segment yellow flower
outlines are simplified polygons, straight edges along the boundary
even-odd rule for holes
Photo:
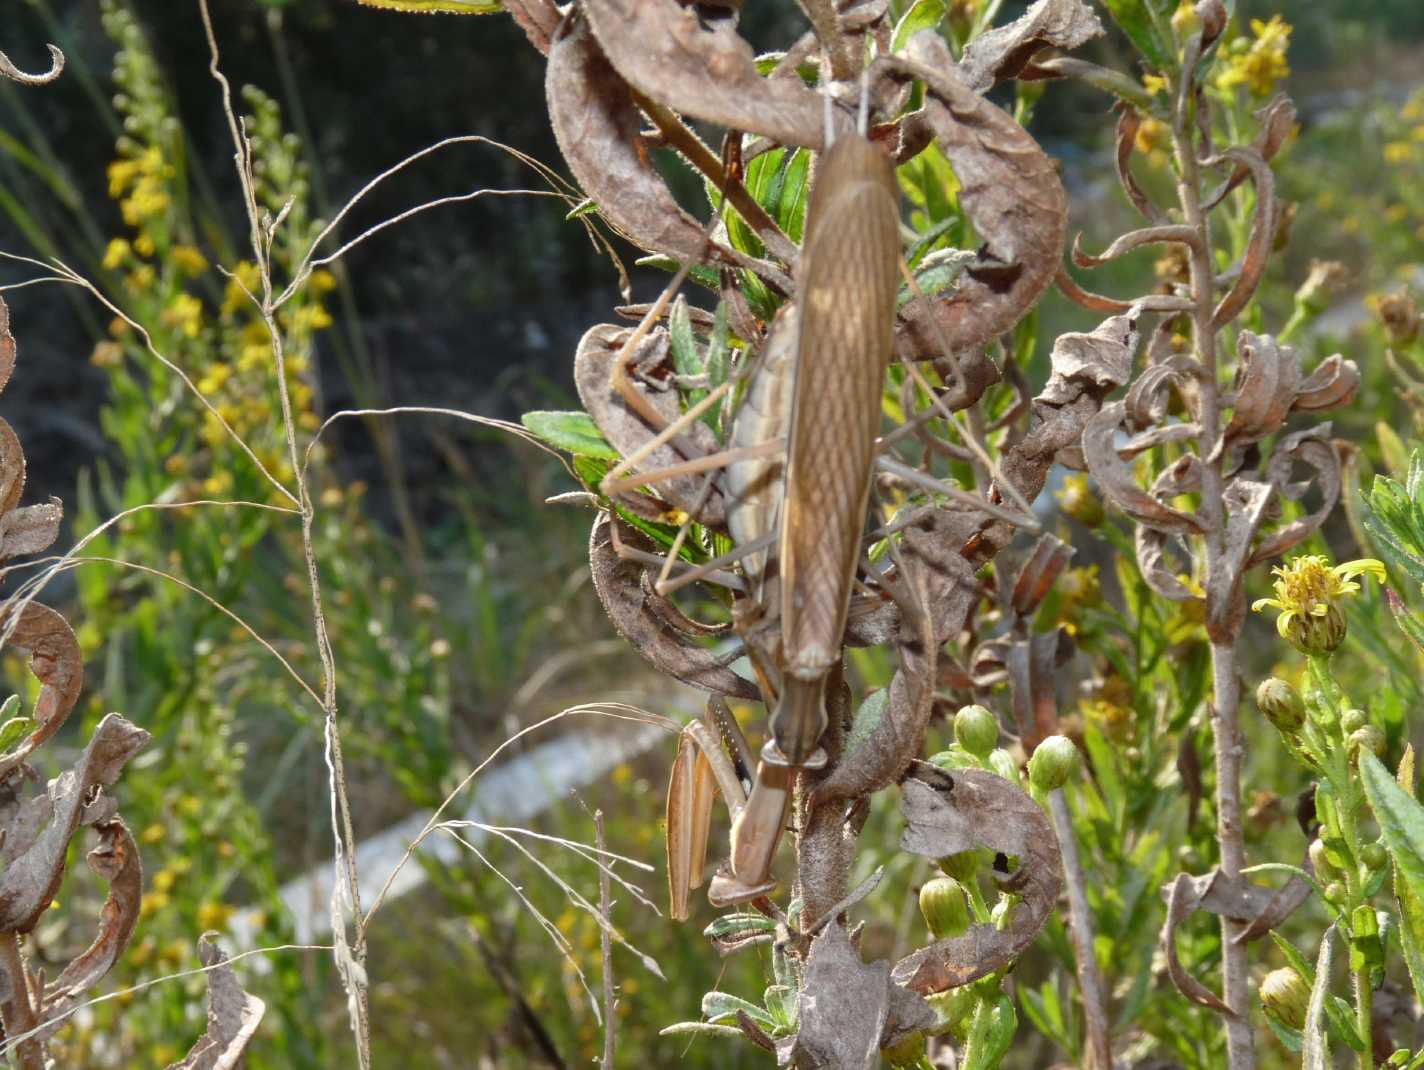
[[[1277,631],[1305,654],[1323,654],[1334,650],[1343,640],[1345,633],[1344,617],[1338,606],[1339,598],[1362,589],[1353,579],[1361,575],[1372,575],[1381,583],[1387,578],[1384,565],[1377,559],[1360,559],[1331,567],[1327,557],[1319,555],[1305,555],[1294,558],[1285,565],[1273,568],[1275,597],[1258,599],[1251,606],[1257,613],[1268,607],[1281,610],[1277,620]]]
[[[141,233],[135,239],[133,244],[136,252],[143,257],[152,257],[156,251],[156,246],[152,237],[147,233]]]
[[[173,247],[170,254],[171,260],[181,273],[190,278],[195,277],[203,273],[208,267],[207,261],[198,249],[190,245],[178,245]]]
[[[102,266],[108,270],[112,270],[120,266],[131,254],[132,250],[129,242],[121,238],[114,238],[108,244],[102,260]]]
[[[140,168],[139,161],[124,159],[115,161],[109,164],[107,171],[109,183],[109,194],[111,198],[117,199],[125,193],[139,175]]]
[[[203,482],[203,491],[212,498],[219,498],[231,492],[233,484],[233,478],[230,472],[224,470],[216,473]]]
[[[139,293],[145,292],[152,287],[156,279],[156,273],[152,265],[144,264],[129,274],[126,281],[130,289]]]
[[[328,292],[336,287],[337,281],[333,273],[325,269],[320,269],[312,273],[309,281],[314,292],[321,294]]]
[[[141,832],[140,841],[147,845],[155,844],[160,842],[165,838],[166,830],[162,824],[158,823],[152,823]]]
[[[1154,96],[1161,92],[1166,91],[1168,82],[1165,77],[1149,73],[1144,75],[1142,81],[1144,87],[1148,93]]]
[[[197,385],[200,392],[206,395],[210,395],[219,391],[231,376],[231,366],[221,362],[216,362],[211,366],[206,374],[198,381]]]
[[[146,221],[164,212],[170,204],[170,197],[159,178],[152,174],[145,174],[136,183],[131,194],[120,203],[121,213],[126,224],[136,228]]]
[[[197,298],[187,293],[179,293],[162,313],[161,318],[165,324],[175,329],[188,338],[197,338],[202,327],[202,304]]]
[[[199,906],[198,913],[199,927],[203,930],[215,930],[222,931],[226,929],[235,909],[226,904],[212,901],[205,901]]]
[[[1413,158],[1414,150],[1413,146],[1407,141],[1398,140],[1386,143],[1383,150],[1383,155],[1386,163],[1396,165],[1410,162]]]
[[[1216,78],[1218,89],[1227,90],[1244,85],[1254,96],[1265,97],[1271,93],[1277,83],[1287,77],[1290,71],[1286,56],[1292,27],[1275,14],[1268,23],[1254,18],[1249,25],[1255,37],[1243,50],[1238,43],[1226,57],[1223,68]]]

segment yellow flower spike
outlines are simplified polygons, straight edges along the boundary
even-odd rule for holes
[[[1275,598],[1260,598],[1251,605],[1254,612],[1273,607],[1281,611],[1277,619],[1278,633],[1303,653],[1310,655],[1326,654],[1337,648],[1345,637],[1346,624],[1338,603],[1343,596],[1357,592],[1362,588],[1354,579],[1362,575],[1371,575],[1381,583],[1387,578],[1384,565],[1376,559],[1361,559],[1331,566],[1328,558],[1320,555],[1304,555],[1292,559],[1286,565],[1273,568]]]
[[[113,270],[120,266],[131,254],[132,249],[130,244],[127,240],[120,238],[110,239],[102,260],[102,266],[108,270]]]
[[[208,266],[207,260],[198,249],[190,245],[175,245],[169,254],[172,261],[182,274],[190,278],[196,277],[206,271]]]

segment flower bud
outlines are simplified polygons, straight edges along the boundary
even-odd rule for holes
[[[920,890],[919,903],[928,928],[936,941],[960,935],[968,929],[970,919],[968,898],[964,887],[952,877],[940,876],[927,881]]]
[[[959,710],[954,719],[954,732],[956,740],[965,750],[981,759],[985,759],[996,746],[999,734],[999,725],[996,715],[981,705],[966,705]]]
[[[987,763],[991,771],[1014,784],[1021,785],[1021,779],[1017,763],[1011,754],[1002,748],[997,748],[990,754]]]
[[[1379,297],[1375,303],[1375,310],[1389,342],[1396,346],[1407,346],[1417,338],[1420,332],[1421,314],[1415,301],[1405,292]]]
[[[978,996],[973,986],[965,985],[947,991],[931,994],[925,997],[936,1016],[936,1023],[932,1031],[936,1036],[949,1032],[962,1042],[978,1002]]]
[[[1171,24],[1179,40],[1185,40],[1200,29],[1202,25],[1202,21],[1190,0],[1184,0],[1171,17]]]
[[[1086,527],[1095,528],[1103,522],[1105,514],[1100,498],[1091,491],[1088,476],[1084,474],[1074,474],[1066,477],[1060,489],[1055,493],[1055,497],[1064,513]]]
[[[1310,987],[1302,976],[1289,966],[1271,971],[1262,981],[1259,990],[1259,995],[1267,1015],[1279,1024],[1295,1030],[1304,1028],[1310,999]]]
[[[980,864],[978,853],[974,849],[962,852],[938,859],[939,870],[946,876],[962,882],[967,882],[975,878]]]
[[[1050,792],[1063,786],[1076,769],[1078,762],[1078,752],[1071,740],[1064,736],[1056,735],[1045,738],[1036,748],[1028,763],[1029,780],[1032,786],[1043,792]]]
[[[1306,713],[1303,700],[1294,687],[1280,678],[1272,677],[1261,682],[1256,691],[1256,702],[1263,715],[1281,732],[1290,735],[1298,731],[1304,724]]]
[[[1348,894],[1345,884],[1340,881],[1332,881],[1323,889],[1323,898],[1330,904],[1338,906],[1344,903]]]
[[[1329,858],[1324,844],[1320,839],[1316,839],[1311,842],[1308,851],[1314,873],[1319,881],[1331,881],[1338,877],[1338,871]]]
[[[1378,842],[1370,842],[1361,847],[1361,860],[1366,867],[1373,871],[1377,871],[1385,867],[1389,859],[1388,853],[1384,845]]]
[[[1348,273],[1345,265],[1337,261],[1312,260],[1308,276],[1295,293],[1295,302],[1312,318],[1324,313],[1329,304],[1330,296],[1346,283]]]
[[[1344,615],[1336,605],[1328,604],[1322,616],[1306,614],[1292,617],[1287,626],[1286,637],[1299,652],[1309,655],[1322,655],[1331,653],[1341,645],[1347,635],[1347,625]]]
[[[1369,724],[1367,712],[1357,708],[1349,708],[1343,714],[1341,720],[1341,731],[1348,735]]]
[[[1347,747],[1349,752],[1352,756],[1356,754],[1362,749],[1367,749],[1379,757],[1383,757],[1387,744],[1386,738],[1382,730],[1373,725],[1366,725],[1348,734]]]
[[[900,1040],[882,1050],[882,1054],[887,1064],[894,1070],[912,1070],[920,1066],[926,1051],[926,1039],[923,1033],[917,1030],[908,1034]]]

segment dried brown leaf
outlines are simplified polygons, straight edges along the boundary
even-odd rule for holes
[[[1156,244],[1183,244],[1195,249],[1200,243],[1197,232],[1190,226],[1163,224],[1139,229],[1127,233],[1114,240],[1101,254],[1092,255],[1081,249],[1081,233],[1075,237],[1071,253],[1075,266],[1087,269],[1096,268],[1146,246]]]
[[[1161,936],[1169,976],[1180,992],[1191,1001],[1229,1017],[1235,1017],[1230,1007],[1218,996],[1188,972],[1180,961],[1176,944],[1176,932],[1180,924],[1200,905],[1200,895],[1190,874],[1182,873],[1165,889],[1168,899],[1167,914]]]
[[[1153,591],[1172,601],[1185,602],[1198,600],[1199,596],[1178,578],[1178,571],[1169,565],[1166,558],[1166,547],[1171,536],[1166,532],[1143,525],[1136,525],[1134,533],[1136,558],[1139,570],[1144,580]]]
[[[112,819],[111,808],[93,806],[98,790],[114,783],[126,763],[151,740],[149,734],[113,712],[101,721],[81,756],[72,768],[49,782],[46,792],[20,805],[8,822],[7,834],[0,855],[5,867],[0,876],[0,931],[29,932],[52,901],[62,881],[69,843],[80,822]]]
[[[1314,471],[1314,484],[1320,491],[1321,503],[1314,511],[1275,530],[1259,543],[1247,562],[1248,568],[1285,552],[1298,544],[1319,528],[1338,502],[1342,483],[1342,467],[1338,451],[1328,437],[1332,426],[1325,423],[1286,436],[1277,444],[1267,468],[1267,478],[1283,496],[1295,500],[1304,496],[1312,482],[1292,483],[1290,477],[1295,463],[1302,463]]]
[[[29,669],[42,685],[32,713],[37,726],[17,749],[0,759],[0,780],[18,766],[25,758],[54,734],[67,718],[78,698],[82,688],[84,671],[81,651],[77,640],[67,621],[57,612],[39,603],[31,602],[19,609],[7,645],[29,655]],[[0,635],[10,628],[16,610],[12,606],[0,609]]]
[[[1074,556],[1074,548],[1051,534],[1044,534],[1035,545],[1033,551],[1021,567],[1015,580],[1010,600],[1015,613],[1021,617],[1027,618],[1033,614],[1052,588],[1055,581]]]
[[[0,560],[39,552],[50,546],[58,536],[63,511],[60,499],[52,497],[49,503],[13,509],[0,516]]]
[[[643,117],[628,86],[606,60],[583,18],[573,17],[561,30],[550,49],[546,80],[546,91],[551,122],[562,152],[583,190],[597,203],[603,216],[614,229],[642,248],[694,263],[730,263],[756,270],[784,289],[790,282],[781,270],[708,239],[706,228],[678,205],[654,165],[641,132]]]
[[[1022,16],[1011,23],[991,30],[974,39],[965,49],[958,67],[967,84],[976,92],[985,93],[998,81],[1020,77],[1031,78],[1041,76],[1026,68],[1035,54],[1048,47],[1070,51],[1103,34],[1103,28],[1096,15],[1083,0],[1037,0]]]
[[[643,94],[680,112],[727,128],[761,134],[783,144],[819,149],[824,147],[823,98],[797,78],[764,78],[756,71],[754,49],[737,33],[734,12],[711,12],[671,0],[586,0],[584,6],[603,51],[619,74]],[[849,116],[843,116],[839,123],[845,131],[851,128]]]
[[[1212,315],[1212,328],[1218,330],[1235,320],[1253,296],[1264,272],[1271,252],[1277,223],[1274,178],[1269,165],[1258,151],[1249,147],[1233,147],[1225,150],[1218,156],[1202,162],[1207,166],[1222,162],[1231,162],[1249,170],[1256,193],[1256,200],[1248,244],[1242,260],[1240,273],[1233,287],[1219,302]]]
[[[1106,497],[1133,519],[1166,532],[1183,532],[1204,533],[1205,527],[1196,516],[1173,509],[1137,484],[1130,467],[1120,459],[1115,442],[1125,416],[1125,405],[1121,401],[1104,406],[1083,428],[1082,449],[1088,469]]]
[[[1291,411],[1313,411],[1345,405],[1352,401],[1359,386],[1360,376],[1356,363],[1352,360],[1346,360],[1339,354],[1334,354],[1321,362],[1309,376],[1299,383]]]
[[[1301,377],[1299,360],[1292,346],[1280,344],[1273,336],[1241,331],[1237,346],[1239,358],[1236,389],[1232,400],[1233,415],[1224,432],[1226,447],[1230,449],[1261,440],[1276,432],[1283,424],[1297,395]]]
[[[1142,122],[1142,115],[1132,106],[1122,103],[1116,131],[1115,162],[1120,183],[1132,203],[1143,216],[1153,223],[1159,223],[1166,219],[1164,215],[1141,188],[1131,170],[1130,163]]]
[[[1011,687],[1012,704],[1017,730],[1025,748],[1030,754],[1041,740],[1058,732],[1058,709],[1055,677],[1062,629],[1037,634],[1010,643],[1005,653],[1005,665]]]
[[[630,331],[614,324],[593,325],[582,337],[577,348],[574,365],[575,384],[584,407],[609,443],[626,457],[643,448],[657,433],[613,385],[612,372],[618,355]],[[667,425],[679,418],[679,396],[673,385],[669,338],[665,329],[658,327],[645,338],[634,357],[629,381]],[[703,493],[705,474],[691,474],[664,479],[651,488],[657,495],[705,523],[716,526],[724,522],[725,510],[722,495],[714,488]],[[716,451],[720,448],[711,429],[696,421],[669,442],[654,449],[637,467],[645,471],[667,468]]]
[[[592,579],[597,593],[616,630],[651,664],[661,672],[703,690],[743,699],[758,699],[762,696],[756,685],[733,672],[720,658],[690,638],[674,630],[649,610],[643,586],[644,565],[620,558],[612,545],[611,524],[619,522],[602,513],[592,527],[589,552]],[[620,539],[638,548],[647,548],[652,545],[630,527],[622,526],[619,530]]]
[[[1068,332],[1057,337],[1052,349],[1050,377],[1037,400],[1061,406],[1080,394],[1085,383],[1103,393],[1128,381],[1140,339],[1138,327],[1139,315],[1134,308],[1106,320],[1090,333]]]
[[[902,959],[892,971],[892,980],[924,995],[966,984],[1013,962],[1037,935],[1053,910],[1062,884],[1061,859],[1053,829],[1041,808],[1020,787],[983,770],[963,769],[937,775],[938,787],[916,777],[904,781],[901,811],[908,823],[901,847],[923,856],[937,858],[983,847],[1018,859],[1018,868],[1004,885],[1021,897],[1006,928],[1000,930],[989,924],[974,924],[963,935],[939,941]]]
[[[954,66],[946,45],[934,32],[923,31],[910,40],[909,57],[884,57],[875,66],[895,79],[919,78],[926,86],[925,107],[902,121],[902,138],[911,143],[931,134],[952,165],[960,183],[959,202],[983,243],[977,263],[966,269],[957,288],[947,296],[931,295],[914,298],[901,309],[897,323],[898,351],[904,359],[924,359],[981,345],[1012,327],[1032,306],[1053,278],[1063,250],[1066,221],[1066,197],[1056,167],[1035,141],[1010,115],[976,95]]]
[[[861,961],[841,923],[832,920],[812,941],[800,994],[799,1031],[793,1054],[795,1065],[820,1070],[869,1070],[879,1065],[880,1039],[888,1018],[891,982],[889,962],[882,960],[869,965]]]
[[[556,6],[549,0],[503,0],[504,6],[532,44],[539,52],[547,56],[550,51],[552,40],[559,24],[561,16]]]
[[[63,52],[53,44],[47,45],[51,58],[51,66],[48,71],[38,74],[30,74],[20,69],[4,53],[0,51],[0,77],[12,80],[24,85],[37,86],[52,82],[59,76],[65,65],[65,58]]]
[[[1293,102],[1284,94],[1279,94],[1254,115],[1262,126],[1251,146],[1268,163],[1286,142],[1296,127],[1297,113]],[[1225,183],[1205,200],[1202,207],[1204,211],[1212,210],[1250,175],[1250,167],[1239,163]]]
[[[1216,557],[1206,579],[1207,603],[1207,632],[1215,642],[1228,642],[1238,634],[1246,609],[1243,590],[1244,576],[1253,541],[1276,489],[1272,484],[1237,478],[1230,482],[1222,496],[1226,512],[1226,530],[1222,550]]]
[[[101,842],[86,856],[90,869],[109,884],[108,896],[101,910],[97,935],[89,947],[67,965],[55,981],[44,987],[43,1022],[49,1024],[42,1037],[47,1038],[61,1026],[69,1013],[112,968],[128,945],[139,919],[142,894],[142,870],[138,847],[123,822],[117,818],[97,824]]]
[[[168,1066],[165,1070],[240,1070],[244,1063],[243,1052],[258,1028],[266,1006],[262,1000],[243,991],[225,956],[206,933],[198,944],[199,959],[208,968],[209,1006],[206,1032],[194,1045],[185,1058]]]

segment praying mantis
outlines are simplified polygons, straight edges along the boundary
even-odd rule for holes
[[[617,627],[660,670],[717,694],[760,699],[771,712],[769,738],[754,758],[729,711],[716,703],[681,736],[668,799],[669,881],[675,917],[687,916],[687,895],[701,880],[714,795],[722,794],[732,816],[731,855],[712,882],[708,897],[718,905],[759,900],[776,886],[769,874],[799,776],[816,777],[834,758],[821,743],[828,723],[824,691],[847,643],[884,643],[897,631],[895,523],[866,532],[876,471],[937,500],[1011,528],[1037,527],[1027,504],[999,474],[977,434],[955,420],[1000,374],[978,351],[1035,300],[1052,277],[1051,262],[1027,254],[1062,242],[1062,201],[1050,161],[1013,120],[936,66],[952,62],[931,43],[904,56],[881,56],[860,77],[861,121],[853,131],[827,102],[823,129],[800,143],[819,149],[801,249],[779,254],[791,273],[742,258],[734,263],[789,299],[769,324],[737,322],[748,348],[734,372],[681,412],[682,383],[671,366],[668,331],[655,327],[693,264],[719,264],[725,282],[734,269],[715,225],[694,239],[686,215],[640,243],[674,254],[684,267],[631,331],[594,327],[580,344],[574,373],[585,408],[621,457],[597,489],[616,508],[596,523],[590,548],[595,584]],[[632,231],[644,222],[629,204],[657,183],[636,140],[597,145],[587,131],[596,127],[612,139],[635,138],[638,108],[684,141],[690,136],[635,89],[619,88],[616,49],[604,59],[587,25],[575,18],[560,31],[550,51],[549,102],[565,155],[616,226]],[[973,178],[963,200],[986,243],[953,296],[927,297],[904,263],[895,152],[913,155],[932,139]],[[986,484],[973,494],[902,461],[891,450],[933,420],[943,420],[964,444],[947,448],[981,472]],[[900,143],[868,137],[872,88],[903,100],[896,86],[920,78],[931,89],[926,108],[901,120]],[[732,622],[708,626],[687,619],[668,596],[698,580],[732,591]],[[882,436],[882,395],[892,355],[904,362],[904,398],[929,397],[929,409],[910,407],[904,424]],[[678,560],[692,524],[729,533],[735,549],[694,567]],[[663,555],[627,522],[631,516],[679,528]],[[718,409],[733,414],[724,444],[703,419]],[[772,220],[761,221],[768,251],[788,244]],[[734,648],[719,655],[694,642],[709,636],[735,640]],[[1006,203],[1013,185],[1042,185],[1051,177],[1050,189]],[[944,385],[933,386],[914,362],[935,360]],[[612,159],[629,178],[616,190],[605,182]],[[928,637],[938,644],[948,638],[950,612]],[[733,670],[740,654],[748,655],[754,681]],[[825,84],[823,102],[853,85]],[[876,564],[866,554],[876,541],[887,549]]]

